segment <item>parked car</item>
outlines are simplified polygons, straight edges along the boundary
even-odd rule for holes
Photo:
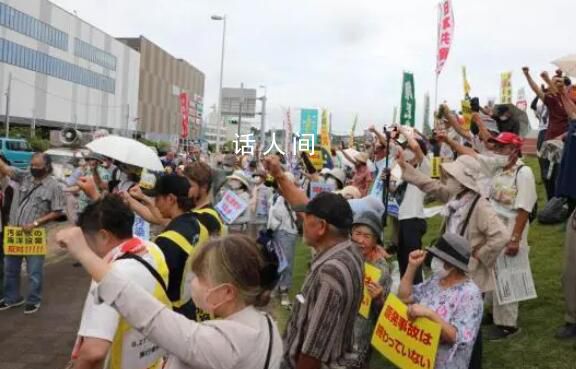
[[[68,177],[72,174],[80,159],[85,155],[89,153],[89,150],[85,149],[56,148],[47,150],[45,154],[49,155],[52,160],[53,168],[53,175],[59,182],[64,183]]]
[[[25,139],[0,138],[0,152],[11,162],[12,166],[22,169],[26,169],[29,165],[32,157],[34,153],[29,144]]]

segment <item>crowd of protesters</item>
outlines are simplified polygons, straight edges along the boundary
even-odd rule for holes
[[[142,169],[94,153],[84,156],[64,188],[52,178],[49,155],[35,154],[29,171],[16,170],[5,160],[0,161],[2,180],[2,224],[32,230],[66,218],[75,225],[59,232],[56,239],[92,276],[71,361],[72,368],[142,369],[147,368],[263,368],[304,369],[369,368],[373,351],[371,340],[378,318],[389,294],[395,294],[407,305],[409,319],[426,318],[442,327],[435,368],[482,368],[482,342],[511,339],[520,332],[518,302],[502,303],[496,296],[495,268],[499,259],[529,254],[528,238],[537,203],[536,180],[531,168],[522,160],[524,140],[516,117],[507,106],[480,106],[479,99],[472,99],[471,127],[463,126],[461,116],[446,105],[439,107],[432,136],[396,124],[383,132],[372,126],[360,150],[340,148],[324,168],[313,167],[307,155],[208,155],[197,148],[182,156],[170,151],[160,159],[166,172],[156,174],[152,187],[142,185]],[[537,97],[531,106],[540,123],[538,141],[540,175],[545,186],[549,207],[561,202],[566,208],[566,267],[563,283],[566,301],[566,324],[555,334],[558,339],[576,338],[576,210],[576,175],[568,168],[576,156],[576,95],[569,79],[558,72],[553,78],[542,72],[543,85],[539,87],[526,67],[523,72]],[[44,256],[3,256],[4,289],[0,312],[23,305],[29,315],[40,309]],[[301,234],[312,255],[302,287],[293,285],[296,249]],[[291,313],[282,338],[267,304],[274,299]],[[226,220],[218,204],[231,194],[247,205],[231,220]],[[428,229],[426,204],[441,203],[442,226],[439,231]],[[157,230],[149,241],[134,236],[134,219],[138,216]],[[19,289],[22,259],[26,259],[30,291],[24,300]],[[364,287],[372,299],[367,318],[358,314]],[[365,285],[364,263],[379,270],[381,278]],[[77,212],[65,212],[65,196],[77,196]],[[427,250],[422,241],[426,232],[434,232],[435,243]],[[324,184],[321,194],[311,190],[316,184]]]

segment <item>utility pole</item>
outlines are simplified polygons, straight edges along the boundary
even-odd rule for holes
[[[32,123],[30,135],[32,139],[33,138],[35,137],[36,121],[36,114],[34,108],[32,111],[33,116],[32,117]]]
[[[130,130],[129,126],[130,122],[130,104],[126,104],[126,137],[130,137]]]
[[[6,102],[5,123],[5,137],[7,138],[9,137],[10,121],[10,104],[11,90],[12,78],[12,74],[10,71],[8,79],[8,84],[6,94]]]
[[[243,109],[244,97],[243,93],[244,85],[242,82],[241,85],[240,94],[241,94],[239,102],[239,117],[238,122],[237,133],[238,139],[237,137],[238,146],[236,147],[240,148],[240,143],[241,129],[241,125]]]
[[[266,122],[266,110],[267,96],[265,95],[260,98],[262,103],[261,110],[261,120],[260,131],[261,129],[260,136],[260,141],[263,149],[265,145],[265,140],[266,134],[265,136]]]

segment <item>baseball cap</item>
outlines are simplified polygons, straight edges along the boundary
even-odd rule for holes
[[[302,212],[313,215],[338,228],[349,229],[351,228],[353,221],[353,212],[347,200],[340,195],[329,192],[324,192],[319,194],[307,203],[308,204],[295,206],[292,209],[297,212]]]
[[[176,175],[164,175],[159,177],[154,188],[151,192],[152,196],[167,195],[171,194],[177,197],[187,197],[190,189],[190,185],[189,180],[184,177]]]
[[[516,146],[521,147],[523,143],[523,139],[519,136],[513,133],[509,132],[502,132],[497,136],[493,138],[491,138],[492,141],[505,145],[509,145],[511,144]]]

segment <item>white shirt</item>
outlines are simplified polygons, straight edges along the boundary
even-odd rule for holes
[[[402,203],[400,205],[398,219],[403,220],[416,218],[425,219],[424,210],[424,205],[425,193],[423,192],[417,187],[411,184],[408,184],[406,190]],[[417,169],[426,175],[429,175],[431,170],[430,163],[427,157],[424,156],[423,160]]]
[[[97,304],[94,297],[98,284],[92,281],[89,291],[86,298],[78,333],[79,339],[83,337],[96,338],[112,342],[116,333],[120,319],[120,316],[116,310],[109,305],[101,304]],[[152,295],[156,286],[157,282],[154,276],[139,261],[128,259],[123,259],[113,262],[115,268],[123,277],[133,281],[146,291]],[[133,342],[145,341],[138,348],[134,349],[130,348],[127,355],[123,354],[123,369],[146,369],[134,363],[134,358],[144,351],[154,347],[156,345],[145,339],[143,335],[133,330],[129,334],[128,339]],[[160,350],[144,360],[152,363],[158,359],[163,352]],[[140,256],[151,265],[155,267],[154,261],[151,255],[147,253]],[[121,245],[112,250],[110,254],[115,255],[119,253]],[[75,352],[79,349],[78,345],[75,349]],[[110,359],[108,355],[106,362]],[[158,247],[154,245],[150,247]]]
[[[278,196],[275,202],[271,197],[270,206],[270,211],[268,221],[267,228],[276,231],[280,230],[293,234],[298,234],[297,224],[295,223],[297,218],[295,212],[291,211],[291,215],[287,208],[285,200],[282,196]]]

